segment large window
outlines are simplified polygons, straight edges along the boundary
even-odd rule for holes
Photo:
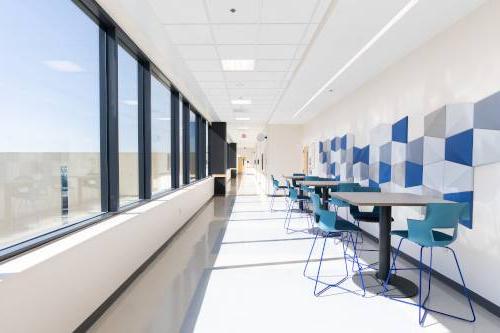
[[[1,260],[102,219],[110,214],[128,209],[131,203],[163,193],[172,188],[172,148],[179,159],[181,185],[203,176],[204,134],[200,132],[206,122],[200,115],[190,110],[189,100],[180,98],[179,129],[179,147],[172,147],[171,95],[167,79],[122,30],[98,7],[87,1],[0,0],[0,115],[0,256]]]
[[[133,57],[122,47],[118,45],[118,97],[119,101],[118,106],[119,142],[119,194],[121,206],[137,201],[139,198],[139,140],[138,130],[139,126],[138,97],[138,61]]]
[[[171,112],[170,108],[171,104],[171,97],[170,90],[158,79],[154,75],[151,78],[151,159],[152,194],[156,194],[165,191],[171,188]]]
[[[197,115],[192,111],[190,111],[189,116],[189,175],[190,182],[191,182],[197,179],[198,155],[198,146],[197,142],[198,130],[198,122]]]
[[[0,113],[2,117],[0,123],[0,249],[101,213],[100,128],[99,27],[71,1],[55,1],[23,0],[19,1],[0,1],[0,38],[2,50],[0,54]]]

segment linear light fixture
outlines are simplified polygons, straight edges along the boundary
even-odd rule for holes
[[[252,104],[252,101],[248,99],[240,99],[242,98],[234,100],[233,100],[230,102],[234,105],[248,105]]]
[[[399,21],[417,4],[419,0],[411,0],[375,35],[371,39],[337,72],[304,104],[293,116],[294,119],[305,110],[309,104],[310,104],[328,87],[339,77],[358,59],[371,47],[393,26]]]
[[[248,117],[238,117],[236,118],[235,119],[235,120],[240,121],[247,121],[251,119]]]
[[[253,71],[255,68],[255,60],[251,59],[224,59],[226,60],[221,60],[222,64],[222,67],[224,71]]]
[[[247,130],[250,128],[248,127],[239,127],[236,129],[241,130]]]

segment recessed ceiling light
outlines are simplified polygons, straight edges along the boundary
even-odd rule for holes
[[[234,100],[233,100],[230,102],[234,105],[248,105],[252,104],[252,101],[248,99],[240,99],[242,98]]]
[[[247,121],[251,119],[248,117],[236,117],[238,118],[234,118],[238,121]]]
[[[304,111],[320,94],[336,80],[354,63],[369,49],[388,31],[399,21],[417,4],[419,0],[410,0],[383,28],[379,31],[338,71],[325,83],[321,86],[309,100],[293,115],[293,118],[297,117],[300,113]]]
[[[250,128],[248,127],[239,127],[236,129],[241,130],[247,130]]]
[[[221,60],[223,70],[226,71],[253,71],[255,68],[255,60],[253,59],[223,59],[225,60]]]

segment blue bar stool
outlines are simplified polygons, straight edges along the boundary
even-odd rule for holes
[[[274,202],[276,193],[279,191],[283,191],[283,193],[286,197],[286,193],[287,187],[288,186],[280,185],[278,180],[275,179],[273,175],[271,175],[272,182],[273,186],[273,192],[271,201],[270,210],[273,211]]]
[[[424,220],[419,220],[407,219],[408,230],[391,231],[391,234],[401,237],[388,277],[384,284],[384,289],[383,294],[387,297],[386,293],[388,289],[387,285],[392,275],[396,273],[395,263],[400,251],[401,244],[404,239],[408,240],[420,246],[419,273],[419,297],[418,304],[408,302],[394,298],[395,300],[419,307],[419,324],[423,325],[428,311],[433,312],[469,322],[474,322],[476,319],[472,304],[457,257],[454,250],[448,246],[455,241],[457,237],[458,223],[460,219],[467,218],[468,212],[467,204],[461,203],[439,203],[437,204],[427,204],[426,215]],[[452,253],[462,282],[464,295],[468,301],[472,316],[472,319],[465,318],[430,308],[425,305],[429,297],[431,289],[432,263],[432,251],[434,247],[443,247],[449,249]],[[428,271],[428,288],[427,295],[422,302],[422,271]],[[423,248],[430,248],[430,261],[428,270],[423,267]],[[453,229],[453,234],[449,235],[435,229]]]
[[[304,268],[303,275],[307,277],[306,272],[317,239],[320,235],[324,240],[321,255],[315,280],[314,295],[319,296],[325,291],[332,287],[337,287],[349,292],[357,294],[357,292],[341,287],[341,284],[347,280],[350,276],[347,264],[347,260],[352,260],[358,265],[358,269],[361,280],[363,292],[361,296],[365,296],[365,286],[361,268],[356,250],[356,245],[352,234],[360,231],[359,227],[337,216],[335,212],[322,209],[320,206],[320,199],[318,194],[312,194],[311,197],[314,213],[319,215],[320,217],[316,234],[306,264]],[[319,278],[325,250],[326,242],[328,238],[336,238],[340,238],[342,244],[346,275],[338,281],[332,284],[319,281]],[[353,255],[351,256],[346,252],[350,242],[353,247]],[[318,291],[318,284],[320,283],[327,286]]]
[[[289,197],[288,204],[287,213],[285,219],[284,228],[288,231],[290,231],[290,224],[292,217],[294,206],[296,203],[297,205],[297,209],[299,209],[300,205],[301,202],[306,203],[310,200],[309,197],[305,196],[300,196],[297,191],[297,189],[296,189],[291,186],[289,181],[287,179],[288,195],[289,193],[288,199]],[[312,223],[309,215],[307,213],[306,215],[308,219],[308,226]],[[291,230],[294,231],[296,230]]]
[[[374,207],[371,212],[361,212],[357,206],[350,205],[349,210],[351,215],[354,219],[356,225],[360,226],[360,222],[377,223],[379,222],[380,211],[379,207]],[[354,192],[381,192],[380,188],[376,187],[366,187],[358,186],[353,189]],[[363,243],[364,239],[362,233],[360,233],[360,238],[359,243]],[[358,239],[355,240],[358,242]]]
[[[346,219],[348,219],[349,213],[349,209],[350,205],[346,202],[340,199],[333,197],[329,199],[329,204],[333,205],[336,213],[338,214],[339,208],[346,208]],[[359,185],[358,183],[342,183],[337,185],[333,188],[334,192],[354,192],[357,187],[358,189]]]

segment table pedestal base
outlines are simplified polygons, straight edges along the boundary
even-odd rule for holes
[[[412,298],[418,294],[418,288],[416,284],[409,280],[401,276],[393,275],[390,282],[388,286],[388,291],[384,294],[392,298]],[[375,294],[382,294],[384,281],[378,278],[378,272],[363,272],[363,278],[366,289],[367,287],[367,292]],[[361,290],[362,286],[361,279],[359,273],[356,273],[352,279],[353,281]]]

